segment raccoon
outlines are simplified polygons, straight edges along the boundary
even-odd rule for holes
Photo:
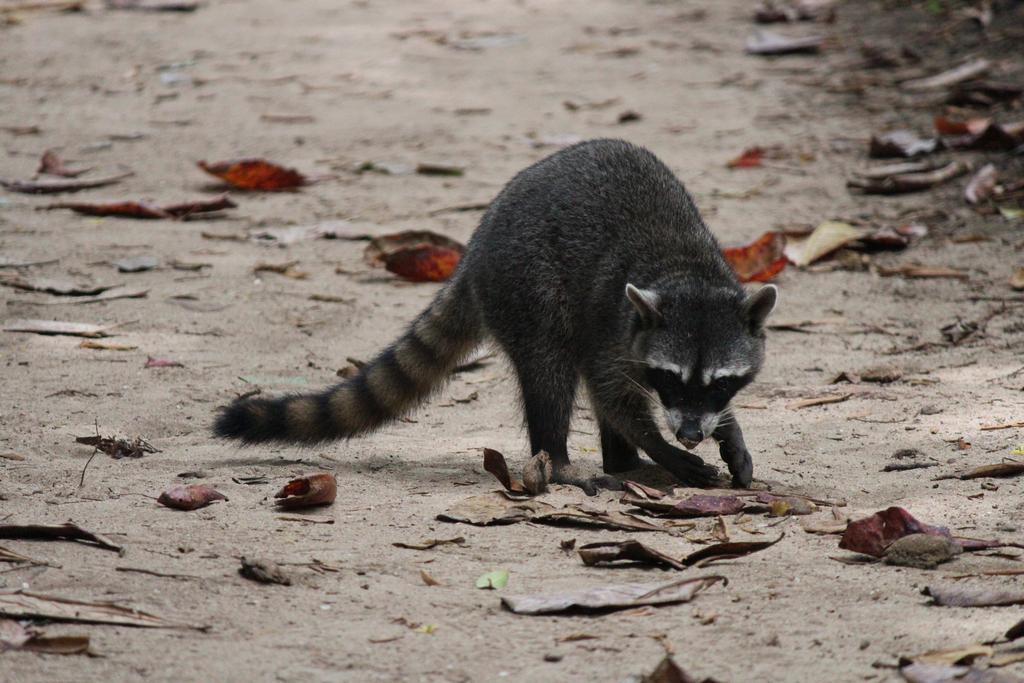
[[[554,481],[579,486],[588,493],[617,484],[613,476],[582,478],[570,464],[566,443],[575,399],[581,378],[599,427],[604,472],[610,475],[639,467],[638,448],[683,483],[704,486],[717,482],[718,469],[664,439],[652,408],[660,408],[673,435],[687,449],[710,437],[716,440],[735,487],[747,487],[752,479],[752,461],[729,401],[756,376],[764,361],[764,321],[776,304],[778,290],[770,284],[751,294],[745,293],[682,183],[651,152],[623,141],[599,139],[567,147],[518,173],[490,204],[456,271],[404,334],[348,380],[317,394],[239,400],[221,410],[214,427],[216,435],[250,444],[270,441],[313,443],[365,434],[405,414],[442,385],[459,363],[488,338],[506,353],[518,378],[531,452],[546,451],[551,457]]]

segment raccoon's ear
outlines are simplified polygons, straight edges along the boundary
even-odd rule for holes
[[[660,303],[660,297],[658,293],[652,290],[638,288],[631,284],[627,283],[625,289],[626,296],[638,311],[644,324],[648,326],[652,326],[661,320],[662,316],[659,310]]]
[[[744,302],[743,307],[752,329],[758,331],[762,329],[768,316],[775,308],[778,298],[777,286],[769,284],[764,286],[756,292],[748,296]]]

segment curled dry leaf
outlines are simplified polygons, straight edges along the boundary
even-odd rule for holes
[[[980,466],[957,474],[940,476],[934,480],[950,479],[954,478],[964,480],[983,478],[996,478],[1020,476],[1024,473],[1024,462],[1008,460],[1000,463]]]
[[[84,529],[75,524],[69,523],[48,525],[44,524],[32,524],[28,525],[8,524],[0,525],[0,538],[10,539],[57,540],[75,541],[117,552],[121,551],[121,547],[103,535]]]
[[[766,56],[792,54],[814,54],[820,51],[823,41],[821,36],[788,37],[774,32],[764,31],[759,31],[747,39],[745,49],[748,54]]]
[[[961,121],[947,118],[943,116],[934,116],[934,126],[937,133],[944,136],[955,135],[969,135],[981,133],[990,125],[992,119],[986,118],[974,118]]]
[[[227,497],[209,485],[203,484],[192,484],[188,485],[174,485],[162,493],[157,499],[159,503],[167,507],[180,510],[193,510],[205,507],[217,501],[228,501]]]
[[[442,545],[455,544],[460,545],[465,543],[465,538],[460,536],[448,539],[429,539],[416,543],[412,543],[396,542],[392,543],[393,546],[406,549],[425,550],[430,549]]]
[[[973,175],[969,181],[965,189],[965,198],[968,203],[972,204],[976,204],[990,197],[995,189],[998,179],[998,172],[993,164],[986,164]]]
[[[72,179],[21,181],[0,179],[0,185],[13,192],[32,194],[55,194],[65,192],[74,192],[107,186],[117,183],[124,179],[133,175],[132,173],[123,173],[118,175],[87,179]]]
[[[516,614],[531,615],[561,613],[572,611],[592,612],[608,611],[650,605],[672,604],[690,601],[701,591],[719,582],[728,583],[724,576],[705,576],[666,582],[622,584],[601,586],[575,591],[543,595],[529,595],[507,596],[502,598],[502,605]]]
[[[117,285],[86,285],[65,281],[47,278],[37,278],[29,279],[15,274],[7,276],[0,276],[0,285],[6,286],[25,291],[41,292],[58,296],[93,296],[111,289]]]
[[[45,619],[60,621],[109,624],[138,627],[161,628],[192,628],[205,631],[205,626],[172,622],[137,609],[124,607],[107,602],[94,603],[59,597],[20,591],[16,593],[0,593],[0,615],[20,619]]]
[[[949,586],[927,586],[921,590],[922,594],[931,597],[935,605],[940,606],[965,607],[978,607],[1001,606],[1024,604],[1024,591],[1016,590],[1003,590],[956,585]]]
[[[873,135],[870,141],[868,155],[872,158],[895,158],[902,157],[906,158],[929,154],[941,149],[942,142],[936,138],[923,138],[908,130],[898,130],[887,133]]]
[[[261,583],[285,585],[291,585],[291,578],[274,562],[264,559],[247,558],[243,556],[240,561],[239,574],[245,578]]]
[[[88,635],[82,636],[47,636],[37,628],[31,627],[27,628],[14,620],[0,619],[0,653],[9,650],[19,650],[47,654],[58,654],[62,655],[79,654],[89,654],[90,639]]]
[[[787,237],[779,232],[771,231],[765,233],[755,241],[745,246],[726,248],[722,250],[722,254],[734,271],[741,282],[767,282],[774,278],[785,266],[787,260],[784,253]]]
[[[786,239],[784,250],[785,258],[798,267],[807,266],[817,261],[864,236],[864,232],[847,223],[836,221],[825,221],[817,226],[807,237],[790,237]]]
[[[25,332],[46,335],[65,335],[92,338],[106,337],[109,327],[85,323],[31,319],[16,319],[5,322],[4,330],[11,332]]]
[[[425,585],[430,586],[439,586],[443,585],[426,571],[426,570],[420,568],[420,575],[421,579]]]
[[[967,172],[967,166],[959,161],[952,161],[944,166],[928,172],[899,174],[878,179],[852,179],[846,182],[848,187],[857,189],[866,194],[897,194],[908,193],[926,190],[955,178]]]
[[[656,488],[652,487],[630,480],[622,481],[623,489],[627,492],[639,497],[654,500],[658,500],[668,495]]]
[[[784,538],[785,534],[781,533],[778,538],[771,541],[744,541],[719,543],[705,547],[682,558],[681,563],[686,566],[701,566],[710,561],[718,560],[733,559],[745,556],[773,546]]]
[[[992,64],[988,59],[979,58],[965,63],[961,65],[929,77],[906,81],[901,85],[905,89],[914,91],[933,90],[940,90],[982,75],[991,68]]]
[[[764,148],[757,146],[747,148],[737,157],[731,160],[726,164],[728,168],[753,168],[762,166],[765,153]]]
[[[159,206],[144,202],[129,201],[106,203],[92,203],[66,202],[47,205],[45,209],[68,209],[83,215],[102,217],[112,217],[142,219],[172,219],[185,220],[197,214],[211,213],[237,207],[237,205],[224,194],[214,199]]]
[[[163,368],[176,367],[174,368],[184,367],[182,363],[171,359],[148,356],[144,366],[146,368]]]
[[[308,183],[307,177],[295,170],[283,167],[263,159],[243,159],[210,163],[203,161],[196,162],[199,168],[237,188],[245,190],[277,191],[294,189]]]
[[[382,267],[386,265],[388,255],[403,250],[407,250],[426,245],[441,247],[456,251],[461,254],[465,251],[465,247],[457,241],[441,234],[425,230],[411,230],[372,237],[363,254],[364,261],[369,265],[376,267]]]
[[[896,540],[911,534],[926,534],[950,537],[949,529],[931,526],[919,521],[903,508],[893,506],[863,519],[850,522],[847,527],[839,544],[840,548],[876,557],[882,557],[887,547]]]
[[[992,151],[1012,151],[1024,143],[1024,121],[1008,123],[997,123],[991,122],[980,132],[945,138],[947,145],[952,148],[957,149]]]
[[[591,543],[580,546],[577,552],[585,565],[589,566],[620,561],[629,561],[666,568],[685,569],[685,565],[679,561],[663,553],[634,540],[616,542],[605,542]]]
[[[523,478],[523,485],[528,492],[532,495],[538,495],[546,491],[553,475],[553,466],[550,457],[547,452],[542,450],[529,459],[524,467]]]
[[[64,162],[54,150],[46,150],[41,158],[37,173],[58,176],[68,178],[74,178],[90,170],[89,168],[78,170],[68,169]]]
[[[516,493],[522,493],[526,490],[522,482],[518,480],[512,480],[505,458],[500,452],[489,448],[484,448],[483,453],[483,464],[484,470],[493,475],[502,485],[506,490]]]
[[[335,501],[337,490],[336,477],[329,473],[318,473],[293,479],[274,495],[280,507],[289,509],[329,504]]]

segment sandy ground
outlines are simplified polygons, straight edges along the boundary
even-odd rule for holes
[[[623,539],[623,532],[538,526],[473,527],[434,520],[458,500],[496,487],[481,467],[480,448],[500,449],[518,466],[528,456],[511,376],[499,361],[462,376],[412,417],[368,438],[316,449],[236,448],[210,438],[214,408],[259,384],[265,391],[288,390],[281,377],[326,386],[350,356],[365,359],[391,339],[433,296],[435,285],[408,285],[362,264],[363,242],[311,240],[285,248],[202,237],[345,219],[374,232],[423,227],[467,240],[480,212],[436,212],[443,208],[488,201],[516,171],[554,150],[529,144],[553,137],[622,137],[650,147],[680,175],[724,243],[742,243],[773,227],[812,226],[829,217],[883,224],[927,222],[931,235],[906,253],[874,256],[875,264],[920,263],[968,269],[970,280],[907,280],[851,271],[783,272],[777,321],[826,321],[800,331],[772,330],[765,372],[738,401],[760,484],[849,502],[839,513],[857,515],[895,504],[966,535],[1021,539],[1021,480],[932,482],[933,475],[1001,460],[1024,438],[1022,429],[981,431],[979,426],[1024,418],[1021,309],[1006,280],[1021,259],[1020,226],[964,209],[960,182],[936,192],[902,198],[856,198],[843,185],[849,170],[864,164],[864,141],[871,130],[908,121],[927,128],[931,110],[894,110],[866,95],[824,87],[857,41],[856,22],[841,14],[829,56],[765,61],[743,55],[748,2],[476,2],[216,0],[185,16],[90,9],[85,14],[23,13],[20,24],[0,29],[0,126],[39,126],[38,136],[1,132],[0,177],[29,178],[46,147],[100,171],[127,167],[136,174],[118,186],[81,193],[75,199],[190,200],[216,192],[195,161],[261,155],[328,178],[295,194],[235,194],[239,207],[225,220],[184,222],[96,219],[34,209],[50,199],[5,192],[0,199],[0,249],[6,257],[60,259],[23,274],[140,286],[149,298],[78,305],[53,297],[2,288],[4,320],[35,317],[118,325],[113,341],[138,346],[131,352],[84,350],[74,338],[1,333],[0,450],[24,459],[0,459],[0,523],[74,521],[124,543],[124,556],[76,544],[4,541],[5,547],[61,566],[3,569],[0,587],[122,604],[210,628],[205,632],[53,623],[49,633],[89,633],[96,658],[4,653],[0,678],[9,681],[193,680],[364,681],[620,680],[652,670],[668,647],[692,674],[727,681],[896,681],[896,657],[995,638],[1024,614],[1021,608],[954,609],[929,606],[919,589],[955,573],[1012,566],[1006,559],[972,555],[933,571],[834,562],[837,538],[805,534],[797,520],[751,519],[743,531],[730,520],[733,539],[787,537],[772,549],[712,570],[730,578],[689,604],[591,617],[524,617],[501,610],[497,593],[474,588],[477,575],[501,567],[512,572],[506,594],[668,578],[658,570],[586,568],[558,543]],[[313,513],[334,525],[281,521],[271,494],[293,475],[321,470],[338,474],[339,500]],[[196,470],[231,500],[190,514],[160,507],[154,496]],[[97,424],[101,433],[145,437],[161,451],[139,459],[95,458],[79,486],[90,448],[73,443]],[[425,161],[463,165],[464,177],[356,175],[349,169],[365,161],[412,164]],[[294,586],[263,586],[237,576],[241,555],[260,555],[287,564]],[[724,162],[752,144],[782,144],[788,156],[767,169],[730,171]],[[886,385],[828,386],[833,375],[881,363],[902,368],[903,380]],[[597,430],[583,406],[569,445],[576,462],[598,471]],[[940,340],[944,324],[990,317],[981,331],[960,344],[887,355],[892,350]],[[700,547],[711,522],[685,535],[642,535],[645,542],[678,556]],[[908,447],[941,464],[933,469],[881,474],[894,452]],[[110,261],[149,253],[164,265],[147,273],[119,274]],[[256,263],[297,260],[306,280],[252,272]],[[394,548],[392,543],[462,535],[467,543],[422,551]],[[788,406],[799,398],[852,391],[846,402],[797,410]],[[144,369],[146,356],[173,358],[184,368]],[[173,259],[211,264],[197,274],[170,269]],[[969,582],[1021,588],[1024,578],[989,577]],[[617,495],[605,492],[587,504],[617,510]],[[187,576],[177,579],[115,570],[124,566]],[[266,115],[311,116],[301,123],[268,122]],[[340,570],[321,574],[302,564],[315,559]],[[576,490],[562,490],[551,501],[583,500]],[[951,236],[977,233],[988,241],[957,243]],[[232,479],[257,475],[269,483],[245,486]],[[313,293],[341,297],[341,304],[309,300]],[[627,109],[643,115],[640,121],[617,123]],[[717,462],[716,448],[704,443],[697,452]],[[422,568],[444,585],[424,586]],[[597,106],[569,111],[564,101]],[[595,639],[560,642],[578,632]]]

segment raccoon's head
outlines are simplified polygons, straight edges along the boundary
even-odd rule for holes
[[[681,443],[690,449],[712,434],[721,420],[726,418],[730,402],[736,393],[752,381],[760,369],[764,358],[764,322],[776,305],[778,293],[776,286],[768,285],[749,295],[733,289],[696,286],[691,284],[661,289],[642,289],[627,283],[626,295],[637,311],[632,349],[645,364],[646,383],[656,394],[665,411],[668,425]]]

